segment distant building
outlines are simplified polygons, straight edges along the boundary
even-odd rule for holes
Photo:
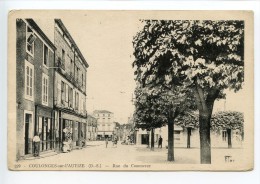
[[[97,138],[99,140],[104,140],[105,138],[112,139],[115,129],[114,114],[112,112],[105,110],[95,110],[93,113],[94,116],[97,120],[98,127]]]
[[[88,115],[87,120],[87,141],[95,141],[97,137],[98,128],[97,127],[97,120],[94,116],[90,115]]]
[[[38,133],[41,139],[40,152],[51,150],[54,150],[54,135],[55,137],[54,128],[55,130],[53,119],[53,90],[54,86],[53,82],[54,74],[54,70],[49,68],[54,67],[54,58],[55,46],[32,19],[17,19],[16,24],[16,91],[17,115],[16,138],[17,142],[16,147],[16,154],[18,160],[32,155],[33,151],[33,144],[32,139],[35,134]]]

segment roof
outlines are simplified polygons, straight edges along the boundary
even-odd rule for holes
[[[41,29],[36,23],[33,19],[29,18],[31,19],[26,19],[26,20],[29,24],[44,40],[53,50],[56,50],[56,47],[55,46],[45,34]]]
[[[61,20],[62,19],[55,19],[55,24],[56,22],[65,33],[66,35],[72,43],[74,47],[81,59],[84,65],[88,68],[89,66],[87,62],[81,52],[74,40],[65,26]]]
[[[88,113],[88,118],[92,118],[96,119],[93,115],[89,115]]]
[[[96,114],[99,113],[113,113],[107,110],[96,110],[92,113]]]

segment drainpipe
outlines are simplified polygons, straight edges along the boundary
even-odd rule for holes
[[[38,120],[37,115],[37,105],[35,105],[35,119],[34,123],[35,121],[34,128],[34,134],[38,133],[37,130],[37,124]],[[33,136],[34,136],[34,135],[33,134]]]
[[[53,101],[52,108],[53,106],[52,114],[53,118],[54,136],[53,134],[54,138],[54,149],[55,151],[57,146],[56,144],[57,140],[56,142],[56,132],[57,126],[56,128],[55,113],[55,73],[56,69],[55,66],[56,56],[56,52],[54,49],[54,59],[53,68],[52,73],[53,71],[53,93],[52,98],[53,96]]]

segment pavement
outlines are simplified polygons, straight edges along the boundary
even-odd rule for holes
[[[167,162],[167,148],[154,148],[154,151],[152,151],[145,145],[122,145],[119,141],[117,146],[113,146],[112,142],[109,142],[107,149],[104,141],[92,141],[87,143],[87,147],[82,149],[74,150],[68,153],[62,153],[56,154],[55,152],[49,156],[42,156],[38,158],[34,158],[33,162],[34,164],[49,163],[55,164],[56,163],[68,163],[79,164],[100,163],[104,164],[113,162],[114,163],[138,163],[142,164],[155,163],[163,163],[167,164],[171,163],[182,164],[200,164],[200,150],[197,148],[175,148],[174,151],[175,162]],[[212,164],[217,163],[221,164],[227,162],[226,156],[230,156],[231,161],[238,161],[244,153],[244,149],[232,149],[224,148],[218,149],[212,148]],[[33,160],[22,160],[21,162],[30,162]]]

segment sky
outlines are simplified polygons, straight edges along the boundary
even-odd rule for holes
[[[114,113],[115,121],[122,123],[127,123],[128,118],[134,113],[134,106],[131,100],[135,88],[134,71],[131,65],[134,59],[133,54],[133,48],[132,41],[137,31],[141,29],[140,17],[131,15],[130,13],[95,13],[91,12],[85,13],[73,13],[65,15],[63,14],[61,19],[75,41],[89,65],[87,72],[87,110],[90,115],[95,110],[107,110]],[[226,90],[227,94],[227,99],[225,100],[216,101],[214,107],[214,112],[224,110],[234,110],[244,112],[243,105],[243,101],[244,91],[242,90],[236,93]],[[36,21],[39,26],[53,42],[54,35],[53,24],[53,19],[38,19]]]

